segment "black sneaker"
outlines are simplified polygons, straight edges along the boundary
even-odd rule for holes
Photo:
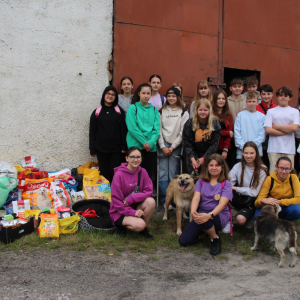
[[[117,227],[115,232],[117,236],[118,235],[120,237],[125,237],[126,235],[126,227],[122,226],[123,227]]]
[[[146,226],[144,230],[140,232],[141,235],[148,239],[153,239],[153,237],[148,231],[147,227]]]
[[[219,253],[220,255],[221,249],[221,241],[220,236],[219,238],[215,238],[211,243],[211,247],[210,254],[214,256],[218,255]]]

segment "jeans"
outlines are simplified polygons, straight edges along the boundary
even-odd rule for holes
[[[179,238],[179,243],[181,246],[185,246],[192,245],[198,242],[199,240],[199,235],[208,230],[214,226],[217,234],[217,232],[222,230],[222,227],[220,218],[217,214],[213,219],[207,221],[207,222],[202,224],[198,224],[193,220],[185,227],[180,237]]]
[[[168,156],[159,158],[159,198],[161,203],[165,205],[166,191],[167,189],[169,184],[174,177],[174,176],[179,174],[180,170],[179,171],[180,163],[180,159],[174,158],[174,156],[179,156],[181,153],[181,147],[183,146],[180,146],[173,150],[173,152]],[[171,147],[171,144],[165,141],[164,142],[164,143],[167,148]],[[162,150],[158,147],[158,155],[163,155],[163,154]]]
[[[295,205],[285,206],[281,206],[281,210],[278,215],[279,217],[279,218],[290,221],[295,221],[299,219],[300,219],[300,205],[294,204]],[[262,209],[260,208],[261,209],[256,209],[254,217],[254,219],[256,219],[258,214],[260,213]]]

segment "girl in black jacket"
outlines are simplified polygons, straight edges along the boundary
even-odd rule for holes
[[[221,135],[221,127],[218,120],[213,116],[211,104],[207,99],[202,99],[196,102],[194,109],[195,109],[193,116],[185,123],[183,131],[183,147],[185,148],[187,156],[187,170],[189,174],[193,174],[197,175],[200,173],[201,167],[209,156],[214,153],[217,153],[219,142]]]
[[[127,146],[126,143],[126,139],[127,129],[125,121],[125,113],[118,105],[118,94],[116,88],[112,86],[107,86],[102,95],[101,102],[101,106],[94,110],[91,116],[90,121],[89,146],[91,156],[97,156],[100,172],[105,178],[111,182],[114,172],[114,168],[121,164],[121,153],[126,153]]]

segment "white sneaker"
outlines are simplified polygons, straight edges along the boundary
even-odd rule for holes
[[[230,220],[222,230],[223,233],[230,233]]]

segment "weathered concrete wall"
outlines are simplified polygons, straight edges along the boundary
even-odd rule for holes
[[[112,24],[113,0],[63,0],[57,1],[35,0],[13,1],[1,1],[0,17],[1,21],[0,32],[0,152],[0,161],[5,161],[14,165],[18,163],[22,157],[29,155],[35,155],[39,168],[47,170],[54,170],[66,167],[76,167],[90,159],[88,143],[89,119],[92,111],[98,106],[103,89],[109,82],[108,62],[111,58],[112,46]]]

